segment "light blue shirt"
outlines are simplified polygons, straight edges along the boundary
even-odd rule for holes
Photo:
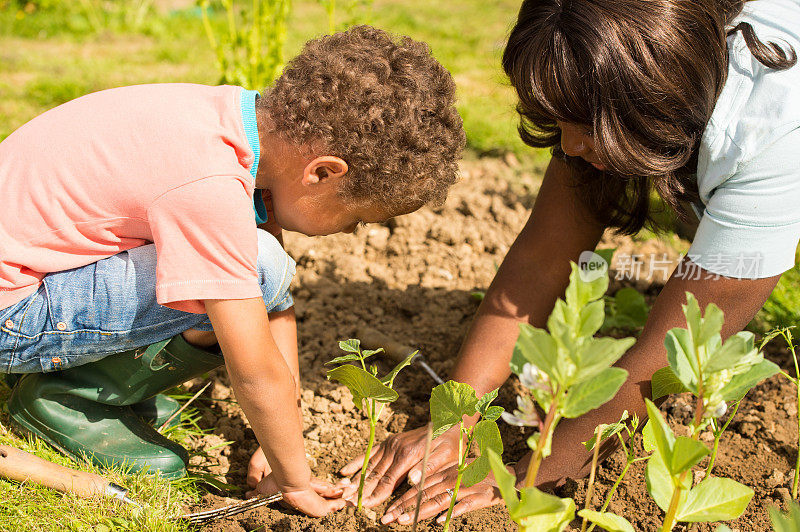
[[[794,266],[796,249],[800,238],[800,64],[782,72],[769,69],[752,56],[741,33],[728,37],[729,61],[728,77],[702,138],[698,155],[698,187],[702,203],[694,206],[701,221],[688,255],[694,263],[713,273],[736,278],[764,278],[780,274]],[[800,0],[759,0],[746,3],[743,12],[734,22],[749,21],[762,43],[773,41],[787,49],[789,44],[800,55]]]

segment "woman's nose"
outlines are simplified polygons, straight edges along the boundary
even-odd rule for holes
[[[589,149],[586,136],[578,133],[568,133],[562,129],[561,132],[561,148],[565,153],[571,157],[582,157],[588,153]]]
[[[581,157],[587,154],[591,149],[589,145],[589,137],[576,128],[571,126],[562,125],[561,130],[561,145],[562,149],[566,155],[574,157]]]

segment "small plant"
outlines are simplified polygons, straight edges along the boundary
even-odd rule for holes
[[[738,518],[745,510],[753,495],[752,489],[730,479],[709,476],[718,447],[719,437],[730,421],[720,428],[717,419],[726,413],[728,402],[741,400],[751,387],[778,371],[777,365],[765,360],[754,344],[753,334],[747,332],[738,333],[723,343],[720,334],[725,316],[716,305],[710,304],[703,315],[694,296],[687,292],[687,304],[683,307],[688,329],[674,328],[668,332],[665,341],[669,366],[658,371],[652,377],[652,397],[657,398],[670,393],[691,392],[695,397],[695,413],[687,436],[676,436],[652,401],[645,400],[649,419],[644,431],[645,449],[653,452],[648,459],[646,479],[648,493],[666,514],[660,531],[670,532],[678,522],[699,522],[724,521]],[[619,516],[606,512],[601,515],[614,521],[618,528],[608,528],[609,521],[595,520],[593,515],[583,514],[586,518],[609,530],[632,530],[629,523]],[[693,487],[692,468],[712,453],[704,479]],[[699,439],[700,431],[711,425],[715,433],[715,444],[712,452]]]
[[[330,380],[335,380],[346,386],[353,395],[354,404],[366,413],[370,425],[369,437],[363,465],[361,470],[358,494],[357,509],[361,511],[362,505],[363,491],[367,467],[375,439],[376,426],[385,405],[398,399],[399,395],[393,388],[394,379],[403,368],[409,365],[418,351],[412,353],[380,380],[377,376],[377,366],[371,365],[367,369],[366,360],[370,357],[384,351],[380,348],[375,350],[362,350],[358,338],[339,342],[339,348],[347,354],[335,358],[326,364],[342,364],[337,367],[328,371],[326,376]],[[360,367],[348,363],[359,361]]]
[[[621,433],[626,430],[629,440],[635,434],[640,423],[639,417],[634,414],[630,419],[627,411],[625,411],[618,422],[611,424],[602,424],[597,427],[595,434],[588,442],[584,442],[587,451],[593,451],[593,456],[589,484],[587,491],[585,508],[577,513],[584,518],[581,531],[585,531],[588,521],[592,523],[588,530],[590,532],[598,525],[607,530],[617,530],[629,532],[633,530],[629,523],[626,528],[627,520],[613,514],[607,514],[606,511],[617,489],[633,463],[647,459],[647,457],[637,457],[632,446],[627,444]],[[599,511],[593,511],[589,507],[593,494],[594,479],[598,461],[599,449],[603,441],[616,436],[626,455],[626,464],[609,491],[603,504]]]
[[[779,371],[784,377],[795,385],[798,403],[800,406],[800,369],[793,337],[791,329],[794,327],[784,327],[770,332],[763,340],[760,347],[763,348],[769,341],[780,335],[785,341],[792,356],[795,370],[795,376],[793,377],[784,371]],[[796,458],[796,466],[794,470],[794,475],[792,487],[792,498],[797,500],[798,494],[798,485],[800,482],[800,449]],[[800,407],[796,413],[798,432],[798,439],[800,442]]]
[[[284,53],[287,34],[287,23],[291,10],[291,0],[253,0],[251,10],[247,13],[244,8],[236,9],[233,0],[220,0],[220,4],[224,7],[226,18],[226,29],[217,32],[211,22],[209,15],[210,0],[200,0],[204,28],[209,41],[216,54],[217,65],[221,75],[219,83],[239,85],[249,89],[260,90],[270,85],[280,74],[285,63]]]
[[[633,338],[618,339],[593,337],[604,322],[605,312],[603,297],[608,285],[607,271],[593,279],[585,279],[582,271],[574,262],[565,299],[557,301],[547,323],[548,332],[523,323],[511,362],[512,371],[518,375],[522,384],[529,389],[533,398],[518,398],[519,409],[512,414],[504,414],[503,419],[511,424],[540,428],[528,440],[529,447],[534,451],[520,495],[515,490],[515,478],[506,469],[497,453],[488,450],[490,464],[512,519],[528,531],[562,531],[574,517],[575,505],[571,498],[562,499],[545,493],[534,487],[541,461],[551,453],[552,434],[561,419],[578,417],[612,399],[627,378],[627,371],[612,366],[634,342]],[[543,422],[539,419],[534,401],[547,413]]]
[[[775,532],[797,532],[800,528],[800,506],[794,502],[789,505],[788,511],[784,513],[773,507],[769,508],[769,515]]]
[[[490,468],[487,449],[500,455],[504,452],[501,437],[496,421],[503,412],[503,407],[491,406],[491,402],[497,397],[497,389],[478,398],[473,388],[467,384],[456,382],[451,380],[434,388],[430,400],[430,409],[434,439],[456,425],[460,425],[457,478],[444,525],[444,531],[448,532],[453,510],[461,484],[466,488],[475,485],[488,475]],[[464,417],[474,416],[477,412],[481,419],[472,427],[467,427],[464,422]],[[479,456],[470,462],[467,460],[473,443],[478,444]]]
[[[643,295],[633,288],[629,287],[625,287],[617,291],[614,296],[606,296],[606,316],[601,331],[604,332],[613,329],[619,329],[637,331],[641,330],[645,324],[650,310]]]

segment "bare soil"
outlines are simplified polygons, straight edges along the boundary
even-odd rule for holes
[[[336,481],[339,468],[365,449],[368,430],[366,419],[355,407],[348,389],[326,380],[324,363],[337,355],[337,340],[353,337],[360,326],[373,326],[399,341],[419,348],[434,369],[443,377],[449,372],[478,304],[472,293],[487,288],[499,264],[528,217],[540,180],[524,172],[512,156],[503,160],[490,158],[463,163],[463,177],[442,209],[424,209],[386,224],[360,228],[355,234],[316,238],[293,234],[286,235],[287,248],[298,264],[294,289],[297,315],[306,449],[315,475]],[[769,530],[767,508],[786,504],[798,442],[793,419],[797,406],[793,388],[780,378],[774,378],[751,391],[721,443],[715,474],[745,483],[757,492],[745,515],[728,526],[742,531]],[[244,488],[248,459],[257,446],[253,433],[235,402],[225,372],[217,371],[207,404],[199,424],[210,433],[192,444],[198,451],[230,440],[235,443],[193,458],[194,464],[208,468],[223,481]],[[275,505],[204,525],[203,531],[374,531],[411,529],[400,525],[385,526],[351,510],[315,520]],[[428,400],[434,381],[414,366],[402,372],[395,383],[401,398],[386,409],[378,429],[378,442],[390,434],[421,426],[428,421]],[[643,463],[633,465],[609,509],[628,518],[637,530],[656,530],[664,515],[646,494]],[[642,241],[608,234],[603,247],[616,247],[618,254],[640,255],[641,273],[649,272],[652,260],[666,260],[674,264],[686,242],[651,239]],[[502,505],[454,519],[453,530],[488,531],[517,530]],[[624,465],[624,454],[618,451],[601,464],[593,506],[597,509]],[[667,277],[656,266],[656,275],[644,280],[613,280],[617,271],[613,267],[610,294],[624,286],[635,286],[652,301]],[[500,422],[507,462],[519,460],[526,453],[525,432]],[[672,423],[688,423],[692,407],[680,396],[667,399],[662,408]],[[569,481],[557,494],[574,497],[579,508],[584,506],[586,480]],[[512,410],[519,387],[514,377],[500,390],[499,405]],[[228,505],[236,500],[209,493],[193,511]],[[786,367],[789,361],[785,350],[774,348],[769,356]],[[419,530],[440,530],[432,520],[420,524]],[[379,518],[386,505],[375,509]],[[190,383],[193,392],[202,383]],[[714,530],[704,524],[696,530]]]

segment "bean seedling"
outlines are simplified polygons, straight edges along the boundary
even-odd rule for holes
[[[361,511],[362,505],[363,491],[368,463],[374,443],[377,423],[385,405],[398,399],[399,395],[393,388],[394,379],[403,368],[409,365],[418,351],[413,352],[396,366],[385,377],[378,379],[377,374],[377,365],[366,366],[366,359],[383,351],[382,347],[375,350],[361,350],[359,339],[350,339],[339,342],[339,348],[347,354],[332,359],[326,364],[342,364],[327,372],[327,379],[338,381],[349,389],[353,396],[354,404],[366,413],[370,426],[368,442],[363,465],[361,471],[358,492],[357,510]],[[361,367],[348,363],[358,361]]]
[[[678,522],[706,522],[736,519],[744,512],[754,493],[752,489],[730,479],[709,476],[718,446],[719,436],[727,424],[720,428],[716,420],[727,411],[727,402],[740,401],[751,387],[778,371],[777,365],[765,360],[755,347],[752,333],[742,331],[722,343],[721,334],[724,315],[716,305],[710,304],[703,314],[695,297],[687,292],[687,304],[683,307],[688,329],[674,328],[668,332],[665,341],[669,366],[656,372],[651,381],[653,399],[672,393],[691,392],[695,397],[695,413],[687,436],[676,436],[652,401],[645,399],[649,420],[644,430],[645,449],[652,452],[648,460],[646,475],[647,491],[665,514],[661,532],[671,531]],[[610,513],[602,513],[604,517],[615,520],[618,528],[611,528],[590,514],[583,516],[608,530],[633,531],[628,520]],[[705,478],[693,487],[692,468],[712,453]],[[700,432],[711,425],[716,435],[713,452],[698,440]]]
[[[430,409],[434,439],[456,425],[460,427],[457,477],[444,525],[444,532],[448,531],[460,487],[466,488],[475,485],[488,475],[490,468],[487,449],[502,455],[503,447],[501,437],[496,421],[503,412],[503,407],[491,406],[491,402],[497,397],[498,390],[489,392],[478,398],[473,388],[467,384],[450,380],[434,388],[430,400]],[[478,413],[481,419],[472,427],[465,426],[464,419]],[[473,443],[478,444],[479,456],[469,463],[467,460]]]
[[[604,294],[608,286],[607,271],[595,278],[586,279],[581,269],[573,262],[570,282],[563,300],[558,300],[547,322],[548,332],[523,323],[511,362],[511,370],[520,377],[521,384],[529,389],[533,398],[518,398],[519,409],[512,414],[504,414],[503,419],[511,424],[540,428],[528,440],[529,447],[534,451],[520,495],[515,491],[515,478],[507,470],[498,454],[488,449],[490,465],[512,519],[527,531],[562,531],[574,517],[575,505],[571,498],[562,499],[545,493],[534,487],[539,467],[543,459],[550,455],[553,432],[561,419],[578,417],[612,399],[627,378],[627,371],[611,366],[634,344],[634,339],[594,338],[605,318]],[[539,419],[533,400],[547,413],[543,422]]]
[[[798,405],[800,405],[800,369],[793,337],[791,329],[794,327],[780,328],[770,332],[763,340],[761,344],[761,350],[771,340],[780,335],[785,341],[792,356],[795,372],[795,376],[793,377],[784,371],[780,371],[781,375],[794,384],[798,401]],[[792,498],[796,500],[798,495],[798,485],[800,482],[800,451],[798,451],[796,459],[792,488]],[[800,442],[800,410],[796,411],[797,423],[798,439]]]

